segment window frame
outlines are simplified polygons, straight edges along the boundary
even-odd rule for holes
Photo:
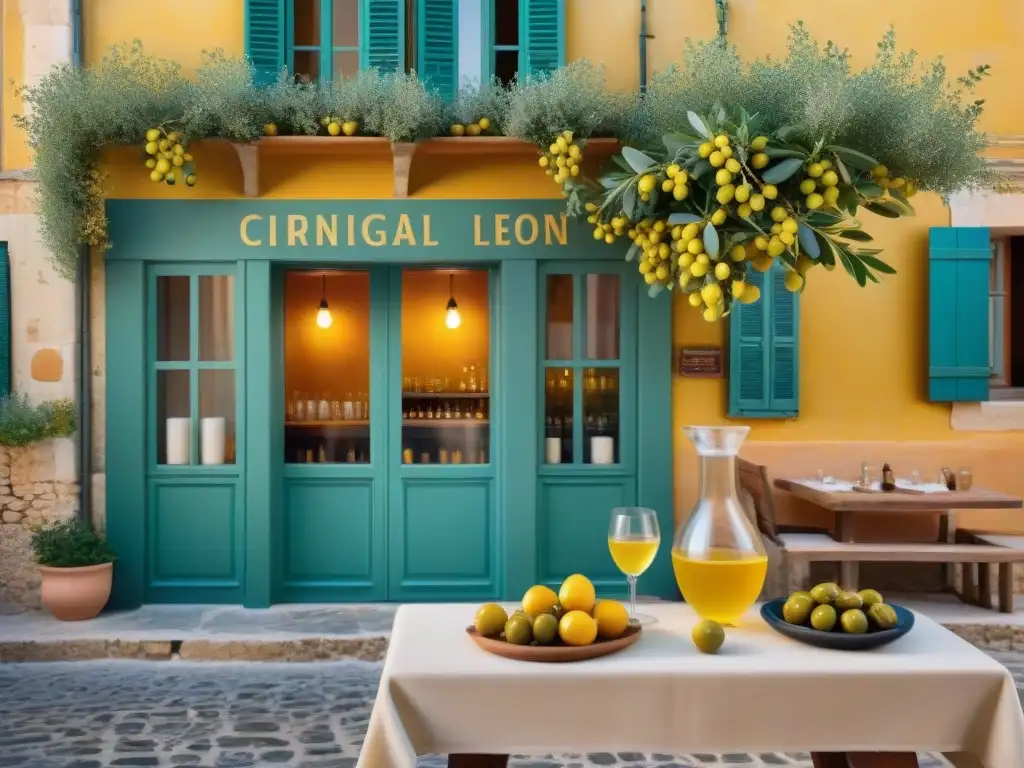
[[[295,52],[316,52],[319,57],[319,72],[316,79],[325,82],[333,81],[333,58],[335,53],[354,52],[358,54],[360,71],[365,69],[368,61],[368,10],[366,0],[358,0],[357,46],[335,46],[333,38],[334,29],[333,14],[335,0],[318,0],[320,11],[320,45],[295,45],[295,0],[288,0],[285,13],[285,59],[288,70],[293,76],[297,74],[295,68]]]
[[[483,59],[481,68],[482,82],[489,82],[495,74],[496,68],[496,57],[499,52],[506,52],[513,51],[517,53],[516,75],[523,69],[524,38],[526,33],[525,20],[528,9],[524,0],[518,0],[518,18],[517,45],[497,45],[496,12],[496,7],[497,0],[481,0],[481,31],[483,38],[481,49],[481,54]]]
[[[1012,310],[1012,236],[992,238],[992,257],[990,269],[989,305],[990,319],[990,364],[992,369],[990,383],[990,401],[1024,401],[1024,387],[1014,386],[1007,369],[1011,362],[1012,328],[1009,321]]]

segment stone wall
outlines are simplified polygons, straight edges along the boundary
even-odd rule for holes
[[[31,533],[34,526],[43,525],[73,516],[78,506],[79,489],[74,465],[75,447],[72,439],[60,438],[21,448],[0,448],[0,612],[9,613],[39,607],[39,579],[30,548]]]

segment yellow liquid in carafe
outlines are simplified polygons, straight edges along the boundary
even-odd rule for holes
[[[724,624],[735,624],[757,600],[765,580],[767,569],[767,556],[721,549],[711,549],[698,559],[691,558],[674,548],[672,552],[673,567],[677,584],[685,600],[702,619],[709,619]]]
[[[609,538],[608,543],[610,553],[615,564],[625,575],[637,577],[641,575],[649,568],[656,556],[660,539],[617,539]]]

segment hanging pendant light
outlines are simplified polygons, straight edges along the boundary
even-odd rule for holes
[[[323,329],[327,329],[331,327],[333,320],[328,307],[328,303],[326,297],[326,273],[322,277],[322,297],[316,317],[317,326]]]
[[[454,298],[453,286],[454,280],[454,272],[450,276],[450,297],[447,304],[445,322],[448,329],[457,329],[461,323],[461,319],[457,303]]]

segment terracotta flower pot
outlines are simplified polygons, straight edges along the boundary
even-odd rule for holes
[[[42,578],[41,591],[41,603],[58,619],[68,621],[88,620],[94,618],[102,611],[109,599],[112,585],[113,562],[93,566],[62,568],[39,566]]]

